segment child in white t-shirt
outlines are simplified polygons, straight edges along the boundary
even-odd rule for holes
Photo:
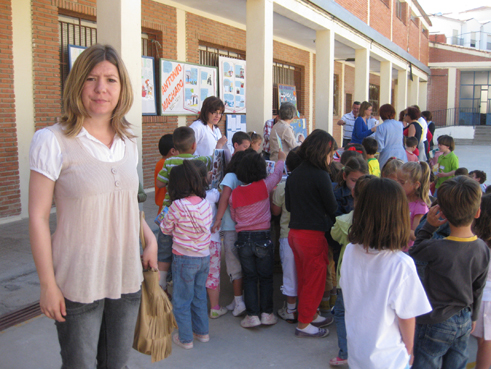
[[[343,293],[349,357],[348,362],[350,369],[373,369],[380,368],[403,369],[408,368],[414,342],[415,324],[415,317],[429,312],[431,308],[416,271],[413,260],[401,251],[408,244],[410,232],[409,210],[406,196],[401,186],[394,181],[387,179],[373,178],[361,192],[354,209],[352,227],[348,237],[351,243],[347,245],[343,258],[340,283]]]

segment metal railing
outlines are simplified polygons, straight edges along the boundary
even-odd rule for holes
[[[450,109],[438,110],[432,111],[433,121],[437,127],[453,126],[464,125],[473,126],[481,124],[481,116],[479,108],[452,108]]]

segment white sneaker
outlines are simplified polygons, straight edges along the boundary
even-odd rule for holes
[[[216,319],[228,313],[228,311],[226,308],[222,307],[218,308],[220,309],[210,309],[210,312],[209,317],[212,319]]]
[[[261,316],[261,324],[266,325],[273,325],[277,323],[277,318],[273,313],[267,314],[269,313],[262,313]]]
[[[244,302],[235,305],[232,315],[236,317],[241,315],[242,314],[246,311],[246,307]]]
[[[240,323],[242,327],[246,328],[250,328],[255,327],[261,325],[261,321],[260,321],[259,317],[254,315],[252,316],[247,315]]]
[[[236,305],[235,300],[234,298],[231,303],[228,305],[226,305],[226,307],[229,311],[233,311]]]

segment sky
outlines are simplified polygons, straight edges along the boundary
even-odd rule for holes
[[[427,14],[432,14],[440,12],[443,13],[455,12],[473,9],[478,7],[487,5],[491,6],[489,0],[430,0],[417,0]]]

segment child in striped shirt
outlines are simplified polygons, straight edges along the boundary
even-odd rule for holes
[[[212,210],[210,205],[205,199],[206,195],[202,180],[196,167],[191,161],[185,160],[182,165],[174,167],[169,177],[168,193],[172,202],[168,212],[161,225],[162,232],[173,237],[172,248],[173,258],[172,265],[174,286],[173,301],[174,314],[178,325],[178,333],[172,337],[175,344],[185,349],[193,349],[193,337],[202,342],[209,342],[209,330],[207,308],[207,294],[205,285],[209,270],[210,260],[210,231],[212,220]]]

